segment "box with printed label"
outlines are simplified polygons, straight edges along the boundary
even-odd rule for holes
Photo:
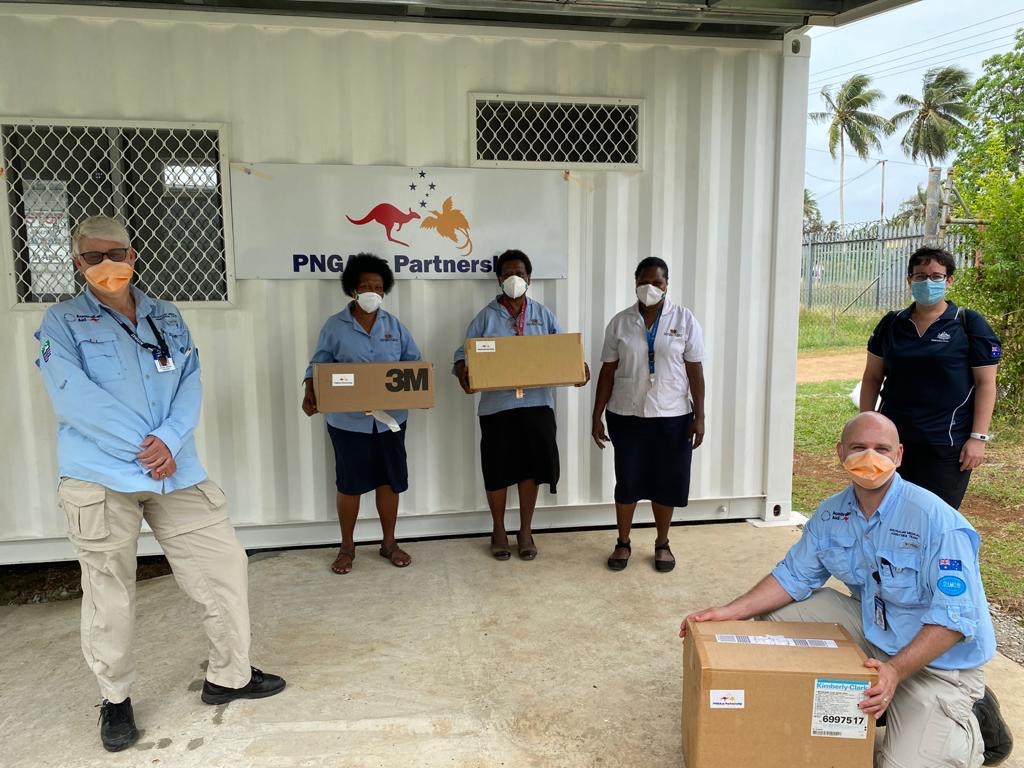
[[[397,361],[381,363],[328,363],[315,365],[313,379],[318,410],[322,413],[343,412],[366,412],[378,410],[428,409],[434,406],[434,376],[432,364],[420,361]]]
[[[683,694],[682,717],[683,750],[686,768],[721,768],[725,766],[755,766],[759,768],[792,768],[797,765],[818,768],[871,768],[873,760],[875,718],[857,708],[865,690],[877,682],[876,672],[863,666],[866,657],[842,625],[825,623],[753,622],[690,622],[683,648]]]
[[[467,339],[464,346],[471,388],[478,391],[504,390],[556,386],[569,386],[583,383],[586,379],[581,333],[568,333]]]

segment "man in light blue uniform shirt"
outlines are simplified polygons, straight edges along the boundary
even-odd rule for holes
[[[210,640],[210,656],[201,699],[210,704],[274,695],[285,687],[282,679],[249,666],[250,631],[247,591],[247,558],[229,521],[224,493],[208,477],[197,455],[193,434],[199,418],[202,394],[198,353],[180,313],[171,303],[151,298],[130,284],[137,255],[122,224],[99,215],[81,222],[72,236],[72,258],[88,284],[82,295],[49,308],[36,335],[40,343],[38,365],[58,419],[59,502],[82,572],[81,649],[102,690],[101,741],[108,751],[124,750],[138,739],[129,693],[136,673],[132,656],[137,541],[144,518],[165,552],[179,586],[204,607],[204,628]]]
[[[866,690],[860,709],[878,719],[888,711],[886,729],[876,754],[875,768],[929,768],[982,765],[984,744],[973,705],[984,697],[985,707],[994,706],[986,693],[982,666],[996,654],[994,632],[978,564],[980,539],[968,520],[934,494],[903,480],[895,472],[903,452],[894,423],[879,414],[867,411],[848,422],[836,450],[853,483],[822,503],[806,524],[801,537],[775,569],[749,592],[724,606],[690,614],[680,628],[684,636],[687,621],[739,620],[760,617],[778,621],[838,622],[845,627],[869,657],[865,664],[878,672],[878,683]],[[845,583],[852,597],[823,586],[831,575]]]

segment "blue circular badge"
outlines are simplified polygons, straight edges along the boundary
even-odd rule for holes
[[[966,590],[967,586],[964,580],[955,576],[943,576],[937,582],[937,586],[940,591],[946,595],[955,597],[963,594]]]

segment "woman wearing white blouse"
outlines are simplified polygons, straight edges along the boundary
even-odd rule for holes
[[[638,303],[616,314],[607,326],[593,414],[592,438],[600,449],[610,439],[614,447],[616,480],[615,493],[618,540],[607,565],[616,572],[626,568],[631,551],[629,537],[637,501],[650,499],[656,524],[655,567],[658,572],[670,572],[676,564],[667,539],[674,508],[687,506],[692,451],[702,443],[705,429],[704,418],[703,338],[700,326],[691,311],[668,300],[668,267],[663,260],[651,256],[641,261],[634,272]],[[602,419],[607,407],[608,433]]]

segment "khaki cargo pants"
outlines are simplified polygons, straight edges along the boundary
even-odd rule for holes
[[[974,702],[984,695],[984,675],[981,669],[945,670],[926,667],[900,684],[887,710],[884,734],[876,745],[874,768],[977,768],[983,764],[983,743],[978,724],[972,710]],[[790,604],[764,618],[775,621],[829,622],[842,624],[869,657],[886,662],[890,657],[867,640],[863,632],[861,606],[858,600],[829,588],[817,590],[808,600]]]
[[[75,549],[82,571],[81,645],[86,661],[96,676],[104,699],[117,703],[128,697],[135,674],[132,646],[135,612],[136,552],[142,519],[146,520],[161,545],[181,589],[206,609],[202,623],[211,644],[207,679],[216,684],[234,688],[248,684],[251,674],[249,663],[250,631],[248,605],[247,557],[227,517],[226,497],[217,485],[209,480],[166,494],[148,492],[120,493],[91,482],[63,477],[58,488],[58,502],[67,519],[69,537]]]

